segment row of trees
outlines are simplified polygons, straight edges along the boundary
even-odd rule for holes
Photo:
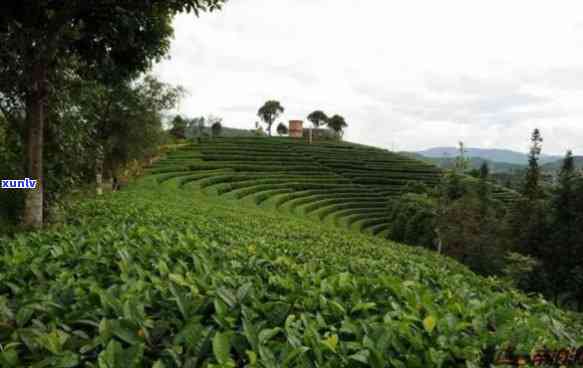
[[[110,105],[100,106],[113,111],[120,110],[118,99],[109,99],[110,95],[135,96],[135,87],[139,80],[139,75],[147,71],[153,62],[163,57],[168,51],[173,31],[171,24],[172,16],[179,12],[198,12],[219,9],[224,0],[181,0],[173,1],[151,0],[112,1],[92,0],[79,1],[73,0],[54,1],[49,0],[1,2],[0,7],[0,97],[4,124],[8,127],[5,131],[12,132],[10,146],[16,150],[20,148],[24,158],[20,166],[24,175],[38,181],[37,189],[26,191],[23,220],[25,227],[39,228],[43,225],[44,194],[51,177],[58,177],[53,170],[72,170],[68,166],[46,155],[49,151],[47,144],[55,145],[54,150],[76,157],[83,155],[75,150],[82,150],[93,137],[105,137],[116,128],[104,123],[102,132],[93,125],[93,118],[101,118],[102,111],[84,114],[82,119],[67,120],[66,116],[75,116],[77,107],[68,104],[70,98],[75,97],[76,89],[90,95],[78,104],[90,105],[95,97],[110,101]],[[163,105],[173,99],[174,92],[155,101]],[[102,148],[105,164],[108,150],[107,144]],[[142,82],[152,88],[153,79]],[[154,88],[163,87],[159,82]]]
[[[575,170],[572,152],[567,152],[562,167],[558,184],[550,191],[542,189],[539,162],[542,146],[542,136],[536,129],[531,137],[532,145],[529,157],[529,168],[525,176],[521,195],[513,203],[502,203],[493,197],[489,167],[485,163],[473,177],[465,175],[467,165],[462,146],[456,169],[445,175],[441,184],[433,190],[418,184],[412,184],[400,198],[394,200],[392,218],[391,237],[396,240],[431,248],[457,259],[479,273],[504,277],[523,290],[541,293],[561,305],[583,311],[583,200],[583,179]]]
[[[345,118],[337,114],[330,117],[321,110],[316,110],[308,115],[307,119],[312,123],[315,128],[326,126],[334,132],[340,138],[343,134],[344,130],[348,125],[346,122]],[[265,125],[266,123],[268,135],[271,136],[271,132],[272,126],[279,116],[285,112],[285,109],[278,100],[269,100],[259,109],[257,115]],[[276,129],[279,135],[287,134],[287,127],[281,122]]]
[[[321,110],[316,110],[308,115],[307,119],[312,123],[315,128],[318,128],[322,126],[326,126],[330,129],[335,132],[338,137],[342,137],[344,130],[348,125],[345,120],[341,115],[334,115],[330,117]]]
[[[171,123],[172,126],[169,132],[173,138],[178,140],[183,139],[189,139],[209,136],[209,132],[207,132],[210,128],[210,134],[212,137],[216,137],[220,136],[223,129],[222,123],[223,119],[214,115],[210,115],[207,117],[186,118],[180,115],[176,115],[173,119]]]
[[[522,281],[521,286],[527,290],[544,292],[557,303],[575,305],[579,311],[583,311],[583,239],[583,178],[576,172],[572,152],[567,152],[559,176],[558,184],[549,192],[544,190],[541,184],[541,173],[539,162],[543,141],[539,131],[535,130],[531,139],[532,144],[529,156],[529,166],[526,177],[522,199],[516,203],[510,223],[512,239],[518,252],[533,257],[536,262],[532,272],[528,273]]]

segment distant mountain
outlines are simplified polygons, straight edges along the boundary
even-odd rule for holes
[[[527,154],[505,149],[493,149],[471,148],[466,148],[466,156],[472,158],[472,157],[479,158],[495,162],[523,165],[528,164],[528,156]],[[416,152],[417,153],[424,156],[434,158],[455,158],[459,152],[458,148],[454,147],[436,147],[425,150]],[[546,155],[542,154],[540,160],[541,164],[544,164],[557,161],[563,158],[559,156]]]
[[[545,171],[559,171],[561,168],[563,162],[562,158],[561,160],[544,164],[543,166],[542,164],[542,170]],[[579,169],[583,169],[583,156],[574,156],[575,167]]]
[[[477,157],[471,157],[469,160],[469,169],[479,169],[484,162],[487,163],[492,173],[508,173],[525,169],[527,165],[493,161]],[[430,157],[422,155],[418,153],[406,152],[398,152],[401,154],[423,161],[433,164],[443,169],[451,169],[455,167],[456,161],[456,157]]]

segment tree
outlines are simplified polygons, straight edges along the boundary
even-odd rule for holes
[[[142,78],[132,81],[124,81],[114,84],[104,84],[96,81],[82,82],[79,88],[75,102],[79,108],[82,118],[94,131],[93,137],[101,157],[96,164],[97,183],[99,189],[101,176],[107,181],[113,179],[120,168],[132,160],[144,160],[154,155],[163,135],[162,112],[167,111],[175,107],[184,92],[181,87],[175,87],[161,82],[151,76],[147,75]],[[182,116],[178,115],[173,118],[171,133],[177,138],[184,138],[184,133],[187,122]]]
[[[539,130],[535,129],[531,136],[531,146],[529,156],[529,163],[522,191],[524,196],[514,202],[507,221],[507,237],[517,252],[534,258],[539,266],[522,279],[529,279],[527,291],[542,292],[546,294],[552,293],[552,277],[549,277],[548,269],[545,263],[545,258],[552,246],[551,240],[553,231],[552,206],[550,202],[543,197],[543,193],[540,183],[540,176],[539,157],[542,149],[541,144],[543,140]],[[553,295],[556,302],[558,294]]]
[[[325,125],[328,121],[328,117],[324,112],[320,110],[317,110],[308,115],[307,119],[311,122],[315,128],[319,128],[320,126]]]
[[[440,190],[439,207],[436,212],[435,222],[438,234],[443,244],[443,253],[456,258],[476,272],[487,275],[494,274],[500,271],[506,246],[503,235],[503,223],[500,219],[504,217],[504,208],[496,203],[489,190],[484,190],[486,176],[477,181],[469,179],[463,181],[463,177],[453,171],[444,181]]]
[[[339,115],[335,115],[329,119],[327,123],[328,128],[334,131],[337,137],[341,138],[343,134],[344,130],[348,125],[343,117]]]
[[[214,137],[218,137],[221,135],[222,129],[222,125],[220,121],[216,121],[212,124],[211,129],[213,138]]]
[[[576,177],[574,159],[572,151],[568,150],[563,161],[559,175],[558,185],[554,194],[553,199],[554,208],[557,210],[556,215],[558,222],[565,225],[566,235],[567,242],[571,238],[570,234],[570,230],[572,230],[572,223],[576,216],[575,203],[574,180]]]
[[[572,152],[568,150],[562,165],[559,176],[559,182],[551,198],[552,218],[551,222],[552,236],[547,247],[543,249],[544,264],[554,300],[558,301],[560,294],[569,295],[572,289],[572,285],[577,283],[576,279],[568,282],[572,277],[571,273],[580,263],[577,250],[583,240],[583,232],[578,227],[583,219],[583,211],[578,208],[577,177],[575,170],[574,160]]]
[[[186,137],[190,139],[196,137],[200,137],[204,132],[206,124],[206,118],[202,116],[200,117],[194,118],[187,120],[187,122]]]
[[[152,61],[160,58],[168,51],[170,38],[172,34],[171,19],[175,13],[185,11],[195,12],[218,9],[224,0],[184,0],[171,2],[160,0],[134,0],[122,2],[95,0],[78,1],[74,0],[53,1],[52,0],[1,2],[0,11],[0,93],[21,97],[26,107],[26,136],[27,175],[38,182],[37,188],[26,192],[24,223],[27,227],[40,228],[43,222],[43,147],[47,107],[52,93],[59,90],[59,86],[52,83],[54,75],[59,71],[62,64],[74,59],[79,67],[71,70],[88,78],[112,82],[127,78],[148,69]]]
[[[0,112],[0,178],[13,178],[22,177],[22,172],[23,168],[21,162],[22,149],[20,135],[15,132],[11,127],[8,119]],[[2,227],[10,224],[11,226],[16,225],[15,220],[22,209],[23,195],[23,191],[14,191],[0,190],[0,235],[7,229]]]
[[[548,221],[548,203],[542,200],[542,190],[540,184],[540,176],[539,157],[542,149],[541,144],[543,140],[538,129],[535,129],[531,136],[531,146],[529,154],[529,161],[523,188],[523,193],[524,197],[515,203],[514,215],[511,221],[512,232],[516,235],[516,243],[524,254],[530,255],[538,258],[542,258],[542,251],[548,238],[548,234],[546,230],[549,226]]]
[[[459,153],[455,163],[455,170],[460,173],[464,173],[467,169],[469,164],[469,160],[466,156],[466,152],[464,147],[464,143],[460,141],[459,144]]]
[[[176,115],[174,119],[172,121],[172,127],[169,132],[175,139],[184,139],[186,138],[186,134],[187,122],[181,115]]]
[[[528,158],[528,167],[523,193],[528,199],[533,200],[539,199],[542,194],[542,190],[540,186],[540,173],[539,160],[542,149],[541,143],[542,145],[543,139],[539,130],[535,129],[532,134],[531,139],[531,146]]]
[[[271,136],[271,128],[276,119],[285,111],[284,107],[280,103],[279,101],[273,100],[268,100],[258,111],[258,116],[267,126],[268,135]]]
[[[481,166],[479,170],[479,182],[477,190],[477,193],[480,204],[481,213],[484,214],[486,213],[490,203],[491,195],[491,187],[488,182],[490,171],[488,163],[484,161]]]
[[[583,257],[583,234],[583,178],[579,175],[574,178],[572,182],[572,192],[574,193],[573,202],[574,204],[573,209],[575,214],[575,218],[572,223],[573,227],[572,229],[574,233],[571,235],[573,239],[578,239],[571,251],[570,256],[571,264],[575,266],[570,269],[570,277],[567,283],[570,289],[571,295],[575,299],[578,312],[583,312],[583,266],[580,261]]]
[[[288,130],[287,126],[283,123],[280,122],[278,126],[277,127],[277,132],[280,136],[288,134]]]

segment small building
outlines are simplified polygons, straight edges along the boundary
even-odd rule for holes
[[[293,138],[302,138],[303,134],[303,121],[301,120],[290,120],[289,123],[289,136]]]

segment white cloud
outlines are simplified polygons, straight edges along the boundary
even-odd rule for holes
[[[347,0],[230,0],[220,12],[200,16],[182,15],[175,19],[176,37],[172,45],[171,58],[155,66],[155,71],[164,81],[185,86],[191,92],[178,109],[181,113],[192,116],[214,113],[224,117],[227,125],[250,129],[256,120],[256,111],[266,99],[279,99],[287,110],[281,121],[304,117],[315,108],[344,115],[350,125],[346,135],[347,140],[405,150],[415,150],[433,146],[454,145],[461,139],[469,146],[526,149],[530,132],[536,126],[543,131],[546,153],[563,153],[568,147],[583,155],[583,35],[583,5],[580,1],[520,0],[507,1],[415,0],[404,2],[377,0],[358,2]]]

